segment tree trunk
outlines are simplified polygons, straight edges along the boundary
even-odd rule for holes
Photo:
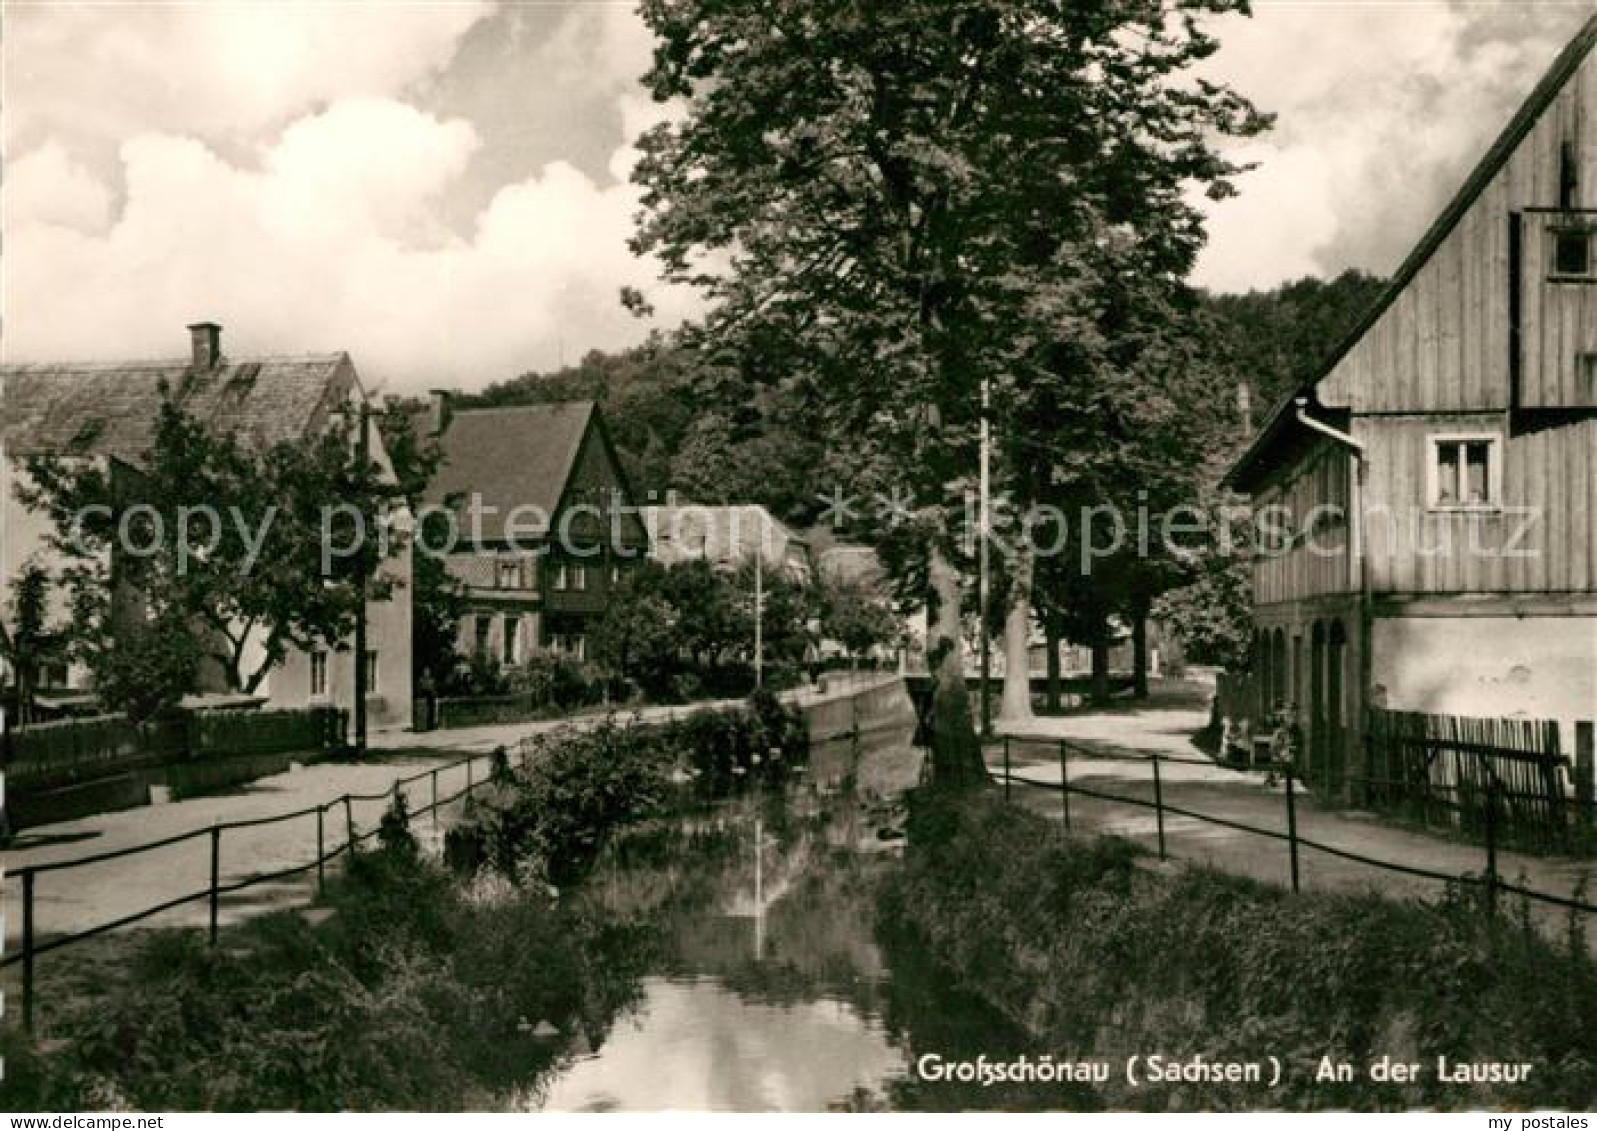
[[[1147,616],[1145,611],[1138,609],[1133,617],[1132,634],[1133,656],[1133,694],[1136,699],[1147,699],[1149,695],[1148,671]]]
[[[1109,645],[1107,624],[1102,624],[1095,635],[1092,644],[1091,696],[1094,703],[1101,706],[1108,704],[1110,699],[1109,676]]]
[[[930,781],[938,789],[965,789],[986,781],[987,776],[979,741],[973,723],[965,677],[962,641],[962,604],[963,590],[958,571],[942,548],[934,545],[930,552],[928,617],[933,628],[928,643],[928,667],[933,680],[930,728]]]
[[[1047,660],[1047,680],[1046,703],[1048,712],[1057,712],[1061,710],[1061,665],[1059,651],[1061,641],[1056,622],[1051,619],[1046,620],[1044,625],[1048,651]]]
[[[1009,587],[1004,630],[1005,678],[999,717],[1003,722],[1014,722],[1033,718],[1030,685],[1029,644],[1031,632],[1031,594],[1034,558],[1032,550],[1023,537],[1007,558],[1011,581]]]

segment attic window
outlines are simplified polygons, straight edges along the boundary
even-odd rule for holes
[[[1566,227],[1553,230],[1553,277],[1558,278],[1590,278],[1592,274],[1592,229],[1585,227]]]

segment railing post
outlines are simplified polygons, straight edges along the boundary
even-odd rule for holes
[[[22,942],[23,958],[22,990],[24,1031],[31,1034],[34,1029],[34,1010],[36,993],[34,967],[34,939],[35,875],[31,868],[22,871],[23,891]]]
[[[430,810],[435,830],[439,821],[438,776],[438,771],[435,766],[430,772],[431,786],[431,806]]]
[[[1167,859],[1167,853],[1162,794],[1162,780],[1159,755],[1153,754],[1152,759],[1159,856],[1161,861]]]
[[[1065,740],[1059,740],[1059,761],[1061,780],[1062,817],[1064,830],[1068,832],[1071,826],[1069,798],[1070,791],[1069,787],[1066,744]]]
[[[1496,917],[1498,901],[1497,824],[1497,784],[1494,779],[1487,784],[1485,826],[1487,859],[1485,879],[1489,914]]]
[[[349,851],[352,857],[356,850],[355,829],[352,812],[352,804],[350,795],[346,793],[342,799],[346,817],[346,838]]]
[[[324,870],[325,858],[325,844],[324,821],[325,810],[323,804],[318,804],[316,808],[316,868],[317,890],[318,898],[324,894],[325,882]]]
[[[466,794],[468,797],[474,788],[473,772],[474,762],[474,756],[468,755],[465,763],[466,773]]]
[[[1004,735],[1003,740],[1004,774],[1004,800],[1007,805],[1011,799],[1011,769],[1010,736]]]
[[[219,879],[221,827],[213,824],[211,832],[210,874],[209,923],[209,944],[214,947],[218,942],[219,919]]]
[[[1297,829],[1294,777],[1289,766],[1285,775],[1285,789],[1290,865],[1291,890],[1295,894],[1300,893],[1299,852]]]

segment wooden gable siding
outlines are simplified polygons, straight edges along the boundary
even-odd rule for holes
[[[1411,281],[1318,385],[1318,400],[1324,405],[1350,408],[1356,413],[1490,410],[1510,407],[1510,230],[1514,212],[1554,206],[1559,203],[1560,152],[1564,143],[1573,141],[1578,160],[1576,205],[1597,206],[1597,54],[1589,54]]]
[[[1597,280],[1573,281],[1550,278],[1553,232],[1560,222],[1570,219],[1597,226],[1597,211],[1589,211],[1572,216],[1557,212],[1528,212],[1519,219],[1520,229],[1520,363],[1518,369],[1516,408],[1532,409],[1597,407]]]
[[[1597,503],[1597,419],[1515,433],[1505,413],[1491,416],[1357,417],[1353,432],[1367,446],[1368,470],[1364,493],[1366,552],[1372,592],[1379,594],[1457,594],[1588,593],[1597,588],[1597,527],[1589,513]],[[1430,510],[1427,497],[1431,436],[1457,432],[1500,434],[1502,510],[1494,512],[1451,512]]]
[[[1265,605],[1348,592],[1357,588],[1357,579],[1350,568],[1348,528],[1345,520],[1350,504],[1350,460],[1344,450],[1323,442],[1311,448],[1293,468],[1293,472],[1254,500],[1258,508],[1284,508],[1289,518],[1282,524],[1295,534],[1290,547],[1272,551],[1265,545],[1253,561],[1255,603]],[[1343,515],[1342,520],[1321,519],[1310,545],[1308,527],[1318,508],[1330,508],[1319,513]]]
[[[619,497],[624,507],[619,526],[620,545],[647,549],[648,536],[621,472],[598,424],[591,423],[584,438],[566,484],[561,503],[561,511],[579,505],[598,508],[605,516],[599,521],[586,511],[573,516],[569,525],[574,538],[584,544],[610,540],[612,528],[610,515]]]

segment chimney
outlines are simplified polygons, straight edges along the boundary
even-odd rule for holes
[[[443,433],[449,422],[450,394],[447,390],[434,389],[429,391],[429,426],[430,434],[436,436]]]
[[[214,368],[221,360],[220,341],[221,326],[213,322],[197,322],[188,326],[191,340],[191,364],[195,370],[208,370]]]
[[[1243,433],[1246,437],[1252,434],[1253,428],[1250,386],[1246,380],[1238,382],[1236,389],[1236,405],[1239,422]]]

